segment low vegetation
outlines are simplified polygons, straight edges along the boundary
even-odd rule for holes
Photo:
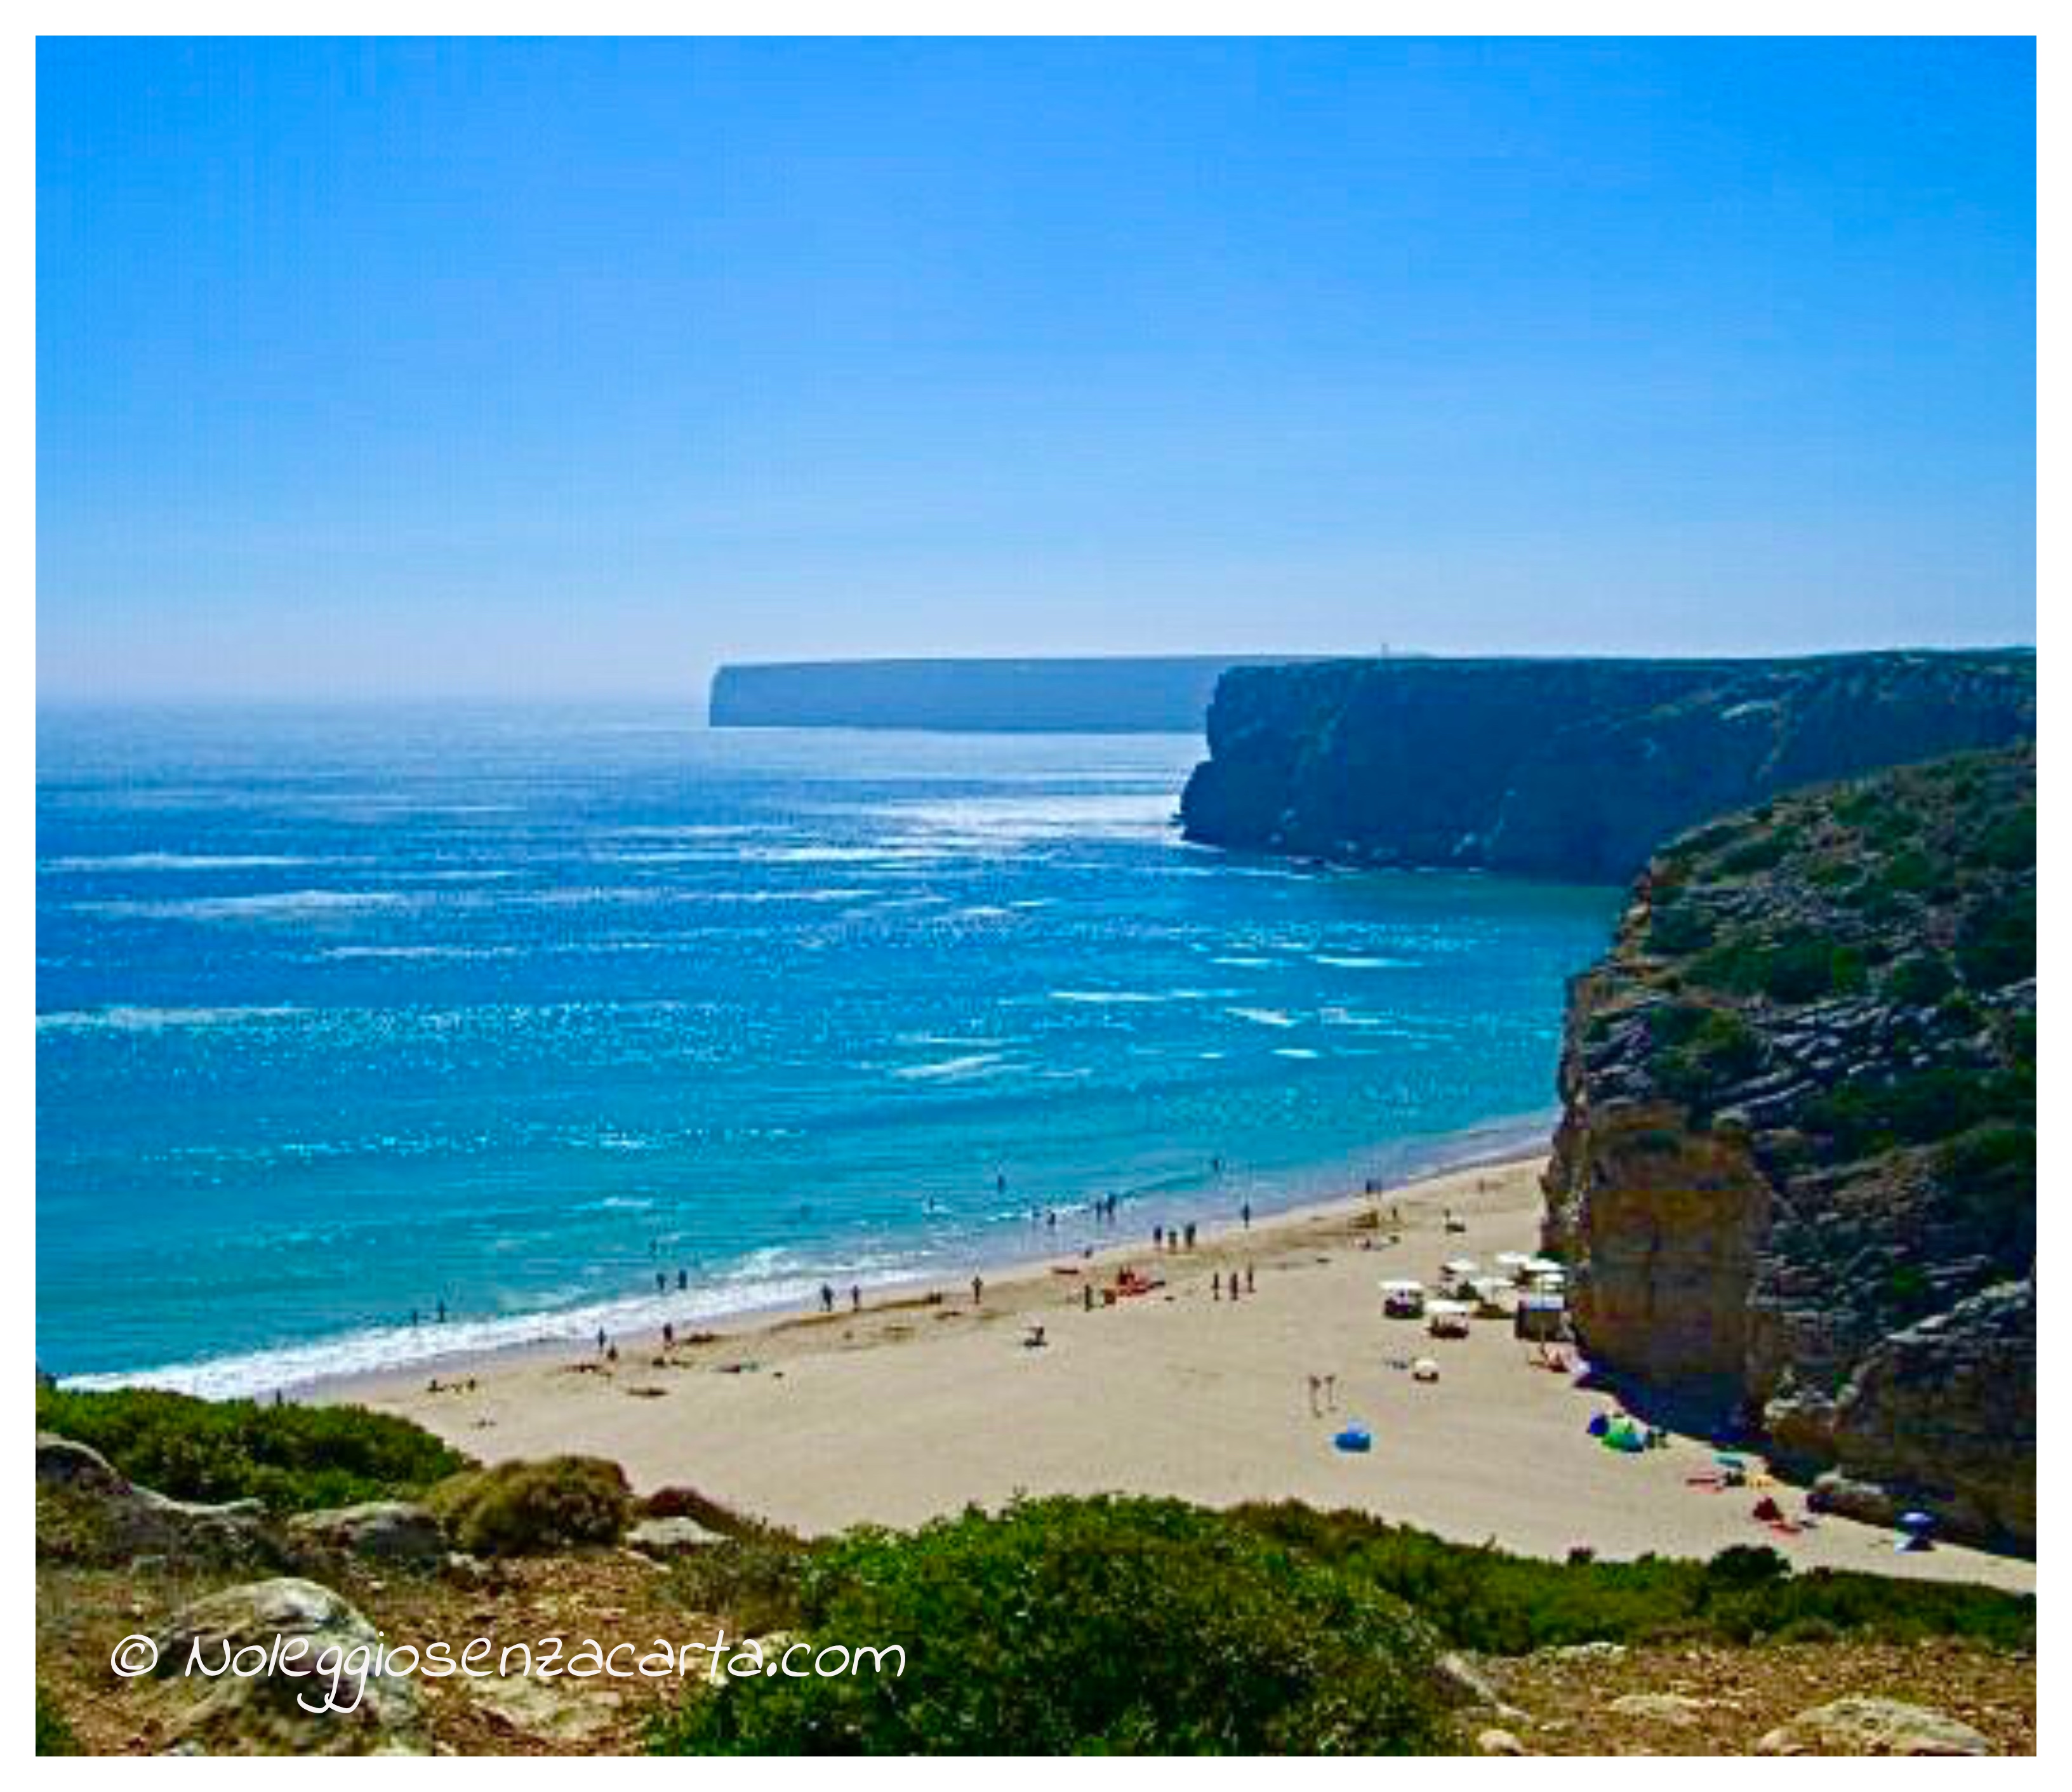
[[[652,1733],[656,1753],[1443,1753],[1455,1739],[1432,1668],[1431,1631],[1402,1602],[1375,1585],[1334,1571],[1252,1528],[1174,1501],[1057,1498],[1019,1503],[995,1519],[974,1511],[905,1535],[863,1529],[803,1558],[796,1616],[814,1647],[902,1645],[904,1671],[748,1679],[693,1695]]]
[[[576,1547],[617,1544],[634,1515],[634,1502],[623,1469],[615,1463],[598,1457],[563,1456],[537,1461],[516,1461],[462,1472],[431,1488],[426,1502],[456,1548],[483,1556],[549,1554]]]
[[[1553,1562],[1513,1555],[1491,1546],[1462,1546],[1356,1511],[1319,1512],[1296,1502],[1240,1506],[1231,1519],[1344,1575],[1405,1600],[1448,1645],[1500,1655],[1599,1641],[1633,1644],[1675,1641],[1739,1644],[1849,1637],[1897,1643],[1951,1636],[2009,1650],[2034,1647],[2036,1600],[1993,1589],[1819,1569],[1797,1574],[1779,1553],[1766,1547],[1733,1547],[1706,1562],[1650,1557],[1625,1562]]]
[[[92,1391],[38,1388],[36,1427],[88,1445],[127,1478],[176,1498],[215,1502],[256,1498],[271,1511],[283,1513],[417,1495],[432,1484],[470,1466],[470,1459],[406,1420],[349,1406],[261,1405],[250,1400],[210,1401],[172,1392],[144,1389]]]

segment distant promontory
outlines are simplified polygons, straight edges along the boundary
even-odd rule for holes
[[[1286,664],[1284,660],[1216,656],[985,659],[914,659],[753,664],[722,666],[712,680],[709,719],[713,727],[799,727],[973,732],[1199,733],[1218,680],[1234,666]]]

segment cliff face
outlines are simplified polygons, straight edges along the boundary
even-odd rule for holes
[[[1219,682],[1207,721],[1211,756],[1190,779],[1182,807],[1188,837],[1206,843],[1367,863],[1465,866],[1585,882],[1624,882],[1655,845],[1682,828],[1807,783],[2034,736],[2035,662],[2028,654],[1890,654],[1790,661],[1339,661],[1231,670]]]
[[[1820,1490],[1840,1507],[1870,1511],[1923,1504],[1963,1533],[2033,1547],[2035,1406],[2035,764],[2033,748],[1960,757],[1785,799],[1679,838],[1648,865],[1608,959],[1572,984],[1560,1085],[1564,1108],[1547,1182],[1546,1245],[1572,1264],[1577,1331],[1597,1359],[1642,1381],[1736,1404],[1790,1461],[1827,1474]]]
[[[834,661],[724,666],[714,675],[709,717],[713,727],[832,727],[973,732],[1197,733],[1219,676],[1243,660],[1220,657]]]

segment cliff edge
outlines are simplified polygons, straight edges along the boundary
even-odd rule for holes
[[[2035,1540],[2035,756],[2031,747],[1959,757],[1783,799],[1679,838],[1647,865],[1607,959],[1572,984],[1560,1083],[1564,1108],[1546,1183],[1545,1244],[1572,1265],[1577,1330],[1593,1360],[1646,1385],[1737,1408],[1789,1464],[1818,1474],[1818,1500],[1873,1519],[1921,1505],[1962,1535],[2030,1550]]]
[[[1790,660],[1346,660],[1231,670],[1219,680],[1207,717],[1210,756],[1191,775],[1182,804],[1187,837],[1207,844],[1368,864],[1470,868],[1581,882],[1626,882],[1657,845],[1682,828],[1797,787],[2035,735],[2035,666],[2032,653],[2011,652],[1889,652]]]

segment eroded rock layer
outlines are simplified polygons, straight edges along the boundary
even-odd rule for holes
[[[1578,1332],[1599,1361],[1658,1388],[1736,1404],[1788,1459],[1829,1478],[1858,1508],[1926,1506],[1963,1534],[2033,1547],[2035,1407],[2035,761],[2027,748],[1954,758],[1786,798],[1676,840],[1646,867],[1608,958],[1572,984],[1561,1075],[1564,1112],[1547,1185],[1546,1244],[1572,1263]]]

